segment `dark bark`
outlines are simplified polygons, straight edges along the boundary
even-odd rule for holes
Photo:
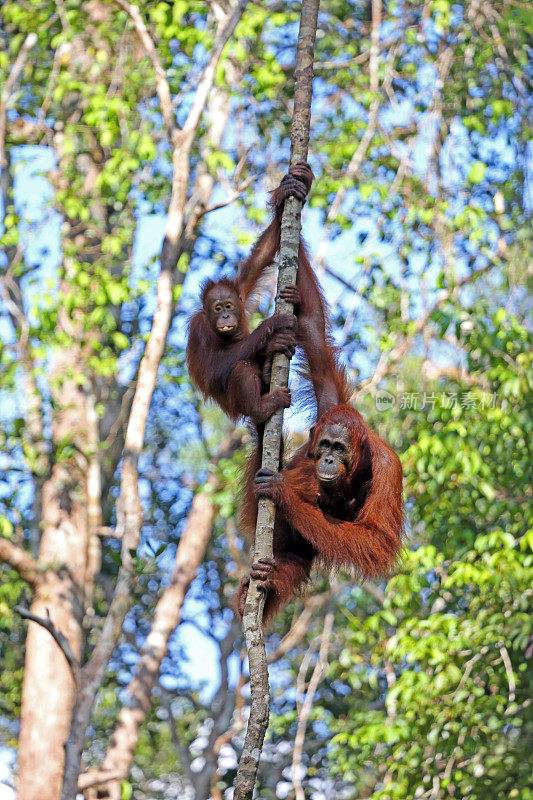
[[[251,579],[243,617],[243,625],[249,660],[251,701],[250,715],[235,785],[234,800],[252,799],[260,757],[269,717],[269,692],[267,663],[262,631],[262,618],[264,598],[255,581]],[[312,95],[313,63],[319,0],[303,0],[300,24],[295,75],[296,86],[291,134],[291,165],[307,159]],[[282,223],[276,311],[280,313],[293,313],[292,305],[278,298],[281,287],[296,283],[300,234],[301,202],[290,197],[285,204]],[[273,534],[275,511],[273,502],[262,498],[259,502],[255,541],[254,559],[273,556]],[[264,432],[262,467],[275,471],[279,468],[283,415],[282,408],[267,421]],[[290,361],[284,354],[277,353],[272,366],[271,389],[288,386]]]

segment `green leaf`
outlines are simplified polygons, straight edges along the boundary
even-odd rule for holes
[[[468,175],[468,179],[471,183],[478,184],[482,182],[485,176],[486,170],[486,164],[480,161],[473,161],[470,168]]]

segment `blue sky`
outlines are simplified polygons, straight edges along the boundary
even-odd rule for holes
[[[57,290],[56,271],[61,259],[59,215],[50,207],[53,194],[45,173],[53,166],[53,154],[47,147],[29,147],[15,151],[15,191],[17,211],[22,219],[20,225],[25,245],[25,263],[39,265],[23,282],[30,312],[36,316],[38,305],[47,294],[52,300]],[[393,278],[398,278],[399,266],[392,242],[385,244],[375,237],[375,219],[360,205],[354,192],[347,192],[342,211],[354,221],[351,229],[341,233],[329,243],[327,253],[328,263],[340,274],[357,284],[361,268],[355,261],[355,255],[377,254]],[[183,669],[193,683],[206,685],[207,693],[217,687],[216,650],[212,641],[191,625],[184,623],[173,639],[176,650],[183,648],[187,656]],[[138,218],[132,260],[131,283],[134,288],[141,278],[155,281],[159,267],[157,260],[164,232],[165,217],[163,213],[141,213]],[[223,252],[236,264],[240,252],[236,245],[237,224],[243,224],[243,214],[232,205],[212,213],[205,221],[205,233],[215,239]],[[451,141],[451,150],[444,154],[449,180],[453,182],[456,174],[467,169],[470,156],[464,130],[459,125]],[[213,274],[213,263],[201,258],[186,280],[181,306],[189,310],[195,305],[199,284],[207,274]],[[322,211],[306,207],[303,218],[303,230],[311,252],[315,252],[323,238]],[[337,281],[325,275],[323,279],[326,296],[333,305],[342,300],[343,288]],[[426,161],[428,137],[425,133],[412,153],[416,169],[423,173]],[[508,167],[512,154],[503,137],[486,146],[496,150],[503,169]],[[144,331],[148,331],[156,294],[144,295]],[[201,619],[202,609],[197,600],[187,599],[183,616]],[[286,415],[286,426],[301,429],[306,423],[296,410],[290,410]],[[0,395],[0,419],[8,417],[15,411],[11,398]],[[175,344],[183,344],[186,339],[181,317],[170,333]],[[0,338],[5,342],[12,341],[12,331],[7,319],[0,317]],[[371,369],[371,360],[360,353],[357,367],[363,377]],[[412,105],[407,102],[395,111],[395,122],[401,117],[407,120],[412,112]],[[428,268],[422,253],[415,264],[415,276]],[[434,77],[431,71],[420,77],[423,91]],[[31,502],[27,483],[19,495],[20,502]],[[258,184],[258,206],[267,199],[264,187]],[[365,317],[358,312],[354,318],[353,325],[361,325]],[[9,460],[5,455],[0,462],[0,468],[9,469]],[[386,125],[389,112],[384,112],[383,121]],[[222,194],[214,200],[224,199]]]
[[[16,179],[15,188],[17,210],[22,219],[20,224],[26,247],[26,263],[39,265],[24,281],[30,312],[36,315],[38,302],[48,293],[53,297],[56,291],[56,270],[60,262],[60,217],[51,209],[52,190],[45,173],[53,166],[53,153],[46,147],[32,147],[15,150]],[[399,267],[394,240],[384,245],[375,235],[375,217],[360,203],[356,192],[348,192],[342,209],[352,221],[351,229],[340,234],[328,245],[328,263],[340,274],[357,284],[362,267],[355,262],[355,255],[363,256],[376,253],[392,277],[398,277]],[[216,689],[218,678],[218,656],[214,643],[192,624],[184,622],[172,639],[173,653],[185,652],[180,667],[192,686],[204,686],[205,697],[209,697]],[[165,214],[141,214],[138,219],[132,263],[131,286],[148,275],[155,280],[159,267],[154,258],[159,254],[165,225]],[[222,250],[236,261],[239,252],[235,244],[236,227],[244,221],[243,213],[234,205],[213,213],[205,220],[205,232],[216,240]],[[464,176],[471,164],[471,154],[465,130],[458,122],[442,156],[446,177],[452,185]],[[502,176],[512,164],[513,152],[503,135],[480,145],[479,156],[497,162],[495,178],[499,168]],[[194,305],[199,283],[206,274],[213,272],[213,264],[200,257],[186,280],[182,306],[188,310]],[[312,253],[316,251],[323,237],[322,212],[317,209],[305,208],[302,228]],[[193,619],[200,624],[207,621],[201,598],[201,586],[197,581],[184,605],[184,619]],[[432,130],[420,126],[420,142],[413,152],[414,167],[423,175],[426,166],[428,141]],[[406,100],[392,110],[382,112],[381,120],[384,125],[409,119],[413,113],[412,100]],[[12,794],[6,794],[1,782],[10,772],[13,756],[12,752],[0,748],[0,800],[11,800]],[[344,291],[338,282],[326,276],[324,280],[325,293],[332,305],[343,302]],[[421,67],[418,76],[420,94],[427,94],[432,90],[435,76],[433,67]],[[429,267],[422,253],[413,262],[412,293],[416,303],[419,275]],[[0,394],[0,420],[8,418],[16,411],[12,397]],[[13,342],[11,326],[4,317],[0,316],[0,342]],[[368,375],[372,362],[364,353],[358,351],[358,364],[353,364],[363,376]],[[155,296],[153,292],[144,298],[145,325],[148,329]],[[171,330],[173,342],[183,344],[185,336],[182,318]],[[292,409],[286,416],[286,424],[293,428],[303,428],[304,422]],[[19,503],[30,503],[29,483],[19,491]],[[358,307],[353,325],[362,326],[365,322],[364,309]],[[0,455],[0,470],[5,472],[12,464],[7,455]],[[18,481],[18,477],[3,475],[5,493],[9,490],[11,481]],[[266,201],[265,188],[258,183],[258,204]],[[430,285],[439,267],[436,263],[427,276]],[[528,203],[533,206],[533,182],[528,186]],[[171,552],[162,556],[161,561],[171,566]],[[530,148],[529,157],[533,168],[533,152]],[[357,114],[355,106],[346,113]]]

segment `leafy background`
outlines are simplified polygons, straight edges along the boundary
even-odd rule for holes
[[[316,600],[305,631],[272,665],[273,712],[258,787],[259,797],[295,797],[291,768],[304,682],[318,663],[318,644],[327,643],[327,665],[314,697],[297,774],[309,798],[444,798],[532,798],[527,762],[532,743],[531,694],[533,538],[531,527],[531,230],[531,10],[527,2],[401,0],[382,3],[379,27],[367,1],[322,0],[317,43],[310,161],[316,176],[303,227],[332,311],[335,336],[357,391],[355,402],[371,425],[399,452],[404,466],[408,551],[398,573],[386,586],[356,586],[349,576],[317,577],[309,597],[293,602],[268,635],[268,649],[275,655],[292,621]],[[1,7],[0,73],[3,84],[29,33],[37,36],[8,106],[2,189],[0,336],[0,534],[31,548],[39,541],[39,518],[34,499],[44,479],[43,454],[69,466],[77,454],[74,434],[53,442],[50,425],[59,386],[49,370],[52,356],[76,345],[81,356],[73,371],[98,385],[104,483],[103,524],[113,527],[117,472],[108,433],[135,375],[151,321],[172,168],[152,71],[123,13],[114,3],[97,0],[6,0]],[[145,517],[133,605],[95,706],[85,756],[88,766],[102,761],[162,588],[166,585],[193,495],[207,484],[216,513],[206,557],[192,586],[141,731],[130,778],[122,784],[122,797],[230,797],[248,698],[239,631],[230,604],[247,552],[236,527],[236,487],[243,459],[242,449],[220,457],[231,428],[215,407],[201,405],[188,380],[184,362],[186,323],[204,277],[232,272],[267,219],[266,198],[287,165],[295,41],[299,3],[250,3],[219,63],[213,94],[193,147],[189,208],[205,175],[212,179],[211,205],[230,203],[201,217],[178,266],[173,321],[150,413],[140,472]],[[183,122],[212,41],[215,2],[139,2],[168,79],[178,122]],[[0,566],[0,735],[3,781],[0,797],[11,798],[23,675],[25,626],[12,609],[28,592],[13,569]],[[96,620],[105,613],[120,559],[117,541],[104,537],[94,605]],[[25,392],[20,342],[24,341],[45,424],[36,436]],[[297,441],[309,423],[297,409],[287,416],[288,433]],[[259,298],[256,320],[270,308],[271,282]],[[13,296],[21,297],[26,323],[13,312]],[[71,336],[59,322],[64,314],[77,325]],[[328,614],[334,625],[326,643],[323,630]]]

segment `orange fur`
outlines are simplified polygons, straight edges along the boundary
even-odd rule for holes
[[[276,505],[276,519],[274,531],[274,555],[276,566],[268,585],[264,616],[267,624],[282,606],[286,604],[308,578],[313,565],[317,562],[329,567],[352,568],[359,579],[386,577],[390,575],[401,553],[403,528],[402,499],[402,470],[400,462],[394,451],[371,430],[357,411],[345,404],[340,404],[327,411],[321,418],[313,431],[310,441],[295,454],[280,475],[276,476],[267,494]],[[349,429],[354,447],[354,457],[342,486],[333,493],[320,486],[315,467],[314,448],[325,423],[340,424]],[[253,537],[257,513],[257,500],[254,495],[253,478],[260,465],[260,455],[258,451],[249,463],[241,513],[242,529]],[[248,586],[245,580],[238,591],[241,606]]]

